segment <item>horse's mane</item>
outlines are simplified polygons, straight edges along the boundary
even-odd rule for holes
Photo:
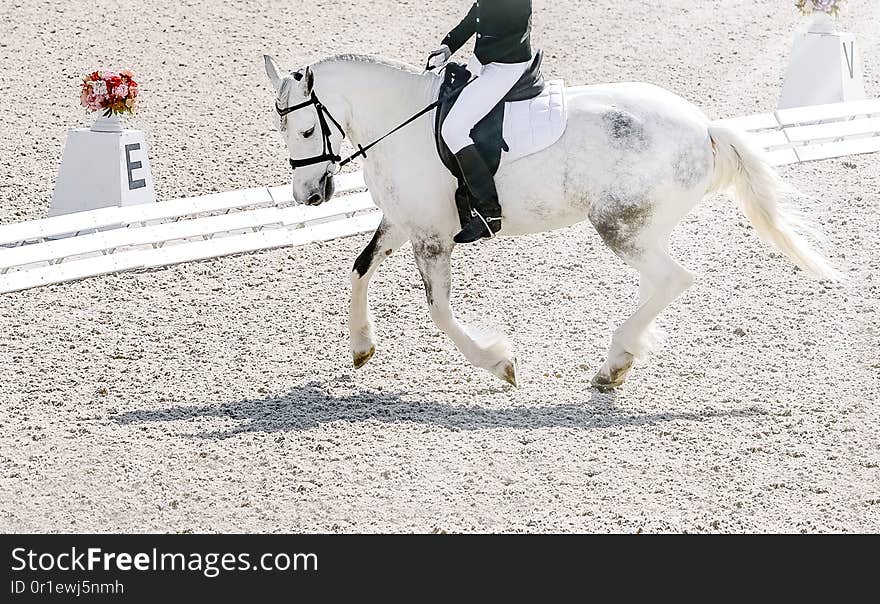
[[[417,75],[421,75],[423,71],[410,64],[398,60],[381,57],[376,55],[358,54],[338,54],[321,60],[314,65],[318,65],[335,62],[359,62],[386,66]]]

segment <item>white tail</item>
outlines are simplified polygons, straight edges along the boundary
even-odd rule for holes
[[[718,125],[710,125],[709,132],[716,148],[717,157],[713,191],[723,191],[732,187],[736,198],[761,239],[776,247],[803,270],[819,278],[839,279],[840,275],[830,262],[815,246],[822,238],[819,232],[782,201],[781,193],[797,193],[782,181],[774,169],[740,131]]]

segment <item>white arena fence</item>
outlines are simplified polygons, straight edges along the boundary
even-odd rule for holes
[[[101,209],[0,226],[0,294],[118,272],[148,269],[262,250],[307,244],[371,232],[377,227],[382,217],[366,190],[361,172],[337,176],[338,199],[317,207],[292,205],[291,187],[256,188],[157,203]],[[774,165],[780,165],[880,151],[880,99],[791,109],[719,121],[748,132]]]
[[[880,151],[880,99],[794,108],[744,117],[721,120],[718,123],[732,126],[748,132],[755,143],[764,149],[769,160],[776,166]]]
[[[382,216],[366,191],[361,172],[337,176],[337,187],[342,198],[318,207],[298,206],[282,207],[293,202],[291,187],[257,188],[149,204],[106,208],[20,223],[0,226],[0,294],[123,271],[153,268],[249,252],[325,241],[372,231],[377,228]]]

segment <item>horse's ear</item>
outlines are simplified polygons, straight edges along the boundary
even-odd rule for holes
[[[281,91],[282,79],[279,73],[280,71],[274,58],[269,55],[264,55],[264,59],[266,72],[276,92],[277,93]]]
[[[306,96],[311,96],[314,86],[314,75],[310,67],[306,67],[304,76],[305,86],[305,92]]]

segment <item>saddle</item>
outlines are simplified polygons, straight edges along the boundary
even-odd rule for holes
[[[510,151],[503,134],[506,103],[529,100],[541,95],[545,89],[545,83],[541,71],[543,52],[539,50],[529,67],[517,83],[492,111],[471,130],[470,137],[494,176],[500,166],[502,151]],[[455,198],[461,224],[463,225],[471,218],[471,196],[462,176],[456,159],[442,138],[441,132],[443,123],[471,76],[465,65],[450,62],[445,69],[443,82],[440,88],[435,123],[435,140],[438,153],[442,162],[458,181]]]

